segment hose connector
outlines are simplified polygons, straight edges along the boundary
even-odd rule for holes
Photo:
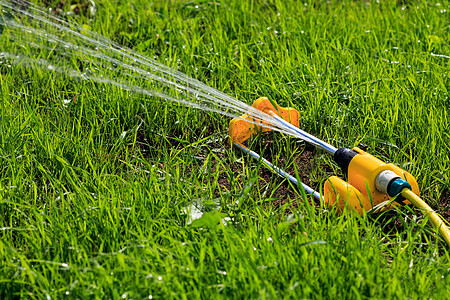
[[[376,178],[375,183],[377,190],[392,197],[397,196],[405,188],[412,190],[411,185],[394,172],[390,170],[384,170],[378,174]]]
[[[400,194],[403,189],[413,190],[410,184],[405,180],[401,178],[398,178],[390,184],[390,186],[388,190],[388,195],[392,197],[393,197]]]

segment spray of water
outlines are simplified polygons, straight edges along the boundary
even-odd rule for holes
[[[66,21],[35,5],[25,1],[10,1],[0,0],[0,40],[4,46],[0,56],[13,64],[27,67],[44,69],[79,80],[85,80],[117,86],[123,89],[146,95],[151,99],[156,101],[163,99],[199,109],[218,113],[232,118],[236,118],[245,113],[253,117],[252,123],[303,139],[313,144],[317,142],[284,125],[280,120],[258,110],[247,104],[184,74],[130,49],[119,45],[101,35],[72,23]]]

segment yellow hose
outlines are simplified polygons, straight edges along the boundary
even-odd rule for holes
[[[450,231],[449,229],[435,211],[419,197],[409,189],[403,189],[401,193],[402,196],[407,199],[422,211],[430,220],[435,227],[439,229],[439,232],[449,246],[450,246]]]

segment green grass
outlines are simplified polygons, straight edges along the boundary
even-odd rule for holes
[[[227,118],[130,93],[116,87],[76,81],[44,71],[11,66],[0,60],[0,298],[163,298],[446,298],[450,292],[450,257],[448,248],[437,236],[428,222],[407,208],[377,217],[358,217],[348,213],[340,216],[332,209],[317,208],[301,191],[274,175],[261,177],[268,174],[258,163],[227,146]],[[301,127],[339,147],[367,143],[372,154],[405,168],[419,180],[423,198],[440,212],[449,211],[448,203],[438,202],[442,192],[450,190],[450,142],[449,97],[450,41],[449,2],[389,1],[298,2],[294,1],[162,1],[96,2],[96,15],[90,15],[87,0],[68,18],[137,51],[175,68],[249,104],[262,95],[269,97],[283,106],[292,105],[301,111]],[[273,160],[292,164],[294,154],[302,144],[278,134],[266,136],[274,143],[264,151]],[[190,225],[184,208],[194,201],[203,202],[207,213]],[[317,151],[315,161],[338,170],[324,154]],[[312,172],[315,181],[323,181],[328,174],[317,166]],[[228,192],[218,183],[225,178],[231,183]],[[0,49],[12,45],[0,34]],[[288,203],[280,207],[270,204],[281,197]],[[286,216],[285,211],[295,203],[299,209]],[[256,139],[253,147],[261,150],[263,139]],[[49,6],[58,7],[58,1],[47,1]],[[67,11],[71,8],[67,2],[62,8]],[[226,226],[219,220],[229,218]],[[286,195],[276,192],[286,188]],[[73,100],[64,106],[63,99]]]

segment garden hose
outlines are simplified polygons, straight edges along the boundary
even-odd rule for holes
[[[407,199],[424,213],[424,215],[428,217],[433,225],[438,229],[440,234],[450,247],[450,229],[446,226],[444,222],[439,216],[429,205],[413,192],[410,189],[406,188],[401,191],[401,196]]]

